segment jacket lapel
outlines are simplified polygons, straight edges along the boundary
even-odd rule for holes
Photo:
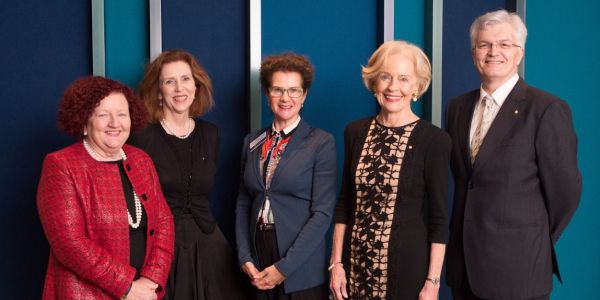
[[[525,97],[526,85],[522,79],[519,80],[501,107],[496,117],[492,123],[481,145],[480,149],[473,166],[474,169],[481,168],[485,163],[491,159],[494,152],[500,145],[516,122],[523,114],[518,112],[522,112]]]
[[[261,158],[260,158],[262,146],[264,140],[251,151],[250,147],[248,147],[250,153],[248,154],[249,160],[247,161],[251,162],[254,175],[256,179],[263,188],[265,187],[264,184],[262,175],[260,170]],[[266,127],[258,132],[253,138],[250,142],[261,137],[263,133],[268,132],[269,127]]]
[[[480,95],[479,90],[469,94],[459,109],[458,127],[458,131],[459,135],[458,140],[462,154],[462,156],[466,171],[470,172],[472,168],[471,160],[470,147],[470,138],[471,122],[473,115],[475,105],[478,100]]]
[[[271,182],[271,186],[275,186],[277,179],[284,170],[289,163],[289,162],[293,161],[294,156],[298,153],[302,146],[305,142],[310,132],[311,126],[306,123],[302,118],[286,147],[284,151],[277,167],[274,174]]]

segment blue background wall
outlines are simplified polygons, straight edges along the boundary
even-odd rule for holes
[[[301,114],[304,119],[312,125],[333,133],[337,144],[339,168],[341,174],[341,159],[343,155],[343,128],[349,121],[375,114],[376,105],[375,99],[364,87],[361,77],[361,65],[366,65],[368,59],[377,46],[377,1],[358,1],[350,2],[342,0],[321,1],[317,0],[298,1],[290,0],[264,0],[262,4],[262,30],[263,38],[262,48],[263,56],[289,51],[307,55],[315,67],[315,77]],[[272,121],[272,114],[267,105],[262,105],[262,124],[267,125]],[[267,104],[264,96],[262,104]]]
[[[0,2],[0,99],[5,110],[1,118],[4,133],[0,149],[0,225],[8,234],[8,241],[0,248],[1,262],[0,284],[3,299],[36,299],[40,297],[48,254],[48,247],[39,222],[35,206],[35,194],[42,160],[45,154],[69,145],[73,141],[56,129],[56,107],[65,87],[76,78],[92,73],[91,26],[91,6],[87,1],[26,1]],[[580,208],[558,244],[558,254],[565,284],[556,286],[551,299],[595,299],[600,292],[600,259],[597,254],[600,250],[600,218],[596,218],[600,161],[595,153],[600,137],[594,125],[600,110],[593,88],[600,81],[599,68],[600,39],[596,31],[600,26],[598,18],[594,15],[600,8],[596,1],[574,0],[568,6],[557,0],[527,2],[527,23],[530,33],[526,49],[526,81],[566,99],[571,106],[580,143],[579,160],[584,179],[584,192]],[[381,1],[262,0],[262,56],[289,50],[308,55],[316,68],[315,80],[302,114],[308,122],[333,133],[337,140],[339,160],[342,160],[343,128],[349,121],[376,113],[375,101],[360,80],[360,68],[379,44]],[[248,0],[213,1],[169,0],[162,3],[163,49],[182,48],[195,54],[213,78],[217,107],[204,117],[221,128],[221,163],[212,199],[214,212],[223,230],[229,238],[233,237],[233,207],[238,180],[239,154],[242,138],[249,130]],[[148,0],[105,0],[106,75],[136,87],[148,58]],[[471,61],[467,28],[475,17],[487,11],[505,7],[514,8],[514,1],[445,0],[443,18],[443,106],[452,98],[479,86],[479,79]],[[398,0],[395,4],[395,36],[426,47],[429,10],[426,3],[416,0]],[[268,124],[272,117],[263,99],[262,125]],[[440,299],[452,299],[443,288]],[[427,110],[421,104],[415,110]]]
[[[600,111],[600,100],[596,89],[600,82],[600,34],[599,2],[578,0],[566,2],[557,0],[528,1],[526,22],[528,27],[529,35],[525,53],[525,78],[527,82],[557,95],[569,103],[571,107],[579,143],[578,155],[579,165],[583,178],[583,192],[581,202],[572,222],[565,231],[557,244],[557,251],[563,282],[562,286],[556,279],[552,299],[600,299],[600,278],[597,270],[600,270],[600,222],[598,216],[600,209],[600,160],[597,152],[600,147],[600,135],[597,124]]]
[[[106,76],[120,81],[134,88],[138,86],[146,64],[148,62],[149,50],[147,46],[149,42],[148,26],[149,22],[148,9],[148,0],[129,0],[125,1],[117,0],[104,0],[105,6],[105,51],[106,55],[105,62],[105,66]]]
[[[206,115],[205,119],[217,124],[220,130],[220,159],[216,181],[211,197],[213,212],[221,228],[228,238],[233,241],[235,198],[237,194],[241,145],[243,138],[248,131],[249,123],[248,106],[248,59],[247,50],[248,40],[247,35],[248,14],[245,0],[205,1],[168,0],[162,2],[163,26],[163,50],[177,48],[187,50],[195,55],[211,77],[213,84],[216,107]]]
[[[35,206],[35,195],[42,161],[45,154],[69,144],[70,140],[56,129],[56,114],[58,100],[67,84],[75,78],[91,73],[91,23],[90,4],[85,1],[63,1],[53,1],[53,5],[42,5],[37,1],[0,1],[0,92],[2,135],[0,146],[0,226],[5,234],[0,249],[0,287],[3,299],[39,299],[48,258],[47,243],[42,231]]]

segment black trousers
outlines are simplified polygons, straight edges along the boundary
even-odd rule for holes
[[[325,284],[299,291],[286,294],[284,288],[285,280],[283,283],[270,290],[257,290],[257,300],[311,300],[328,299],[328,289],[327,284]],[[257,229],[256,236],[256,245],[260,266],[265,268],[280,260],[277,243],[276,233],[275,229],[261,231]]]
[[[492,299],[488,299],[480,298],[473,294],[471,289],[466,271],[463,271],[463,278],[461,286],[458,288],[452,288],[452,291],[454,300],[494,300]],[[549,294],[538,297],[525,299],[522,300],[547,300],[551,299]]]

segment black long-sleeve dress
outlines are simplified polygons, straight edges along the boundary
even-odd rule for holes
[[[214,180],[218,159],[218,130],[216,126],[203,120],[196,120],[194,129],[188,137],[183,139],[167,134],[160,123],[152,124],[130,138],[129,143],[142,149],[149,154],[155,165],[164,195],[174,216],[175,224],[175,255],[166,288],[166,295],[164,299],[199,300],[213,300],[246,299],[242,275],[236,263],[234,252],[217,225],[211,213],[208,196]]]
[[[398,128],[392,128],[381,125],[371,117],[350,123],[345,129],[344,171],[342,181],[342,189],[335,213],[335,222],[347,225],[344,241],[342,258],[347,274],[350,299],[417,299],[427,275],[431,243],[445,243],[448,235],[447,210],[447,181],[449,170],[450,139],[446,133],[422,119]]]

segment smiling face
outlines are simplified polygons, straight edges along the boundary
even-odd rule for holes
[[[163,103],[163,110],[165,114],[184,114],[189,115],[190,106],[191,106],[195,98],[196,86],[192,73],[191,68],[186,62],[180,61],[172,62],[162,66],[160,78],[160,92]]]
[[[386,61],[382,66],[375,80],[374,89],[375,95],[383,113],[390,113],[411,112],[410,102],[414,94],[418,94],[418,79],[413,60],[401,53],[397,53],[389,55]]]
[[[289,96],[289,90],[280,96],[274,96],[267,92],[267,96],[270,107],[274,115],[274,122],[276,130],[281,130],[292,124],[299,116],[299,112],[305,100],[307,94],[306,90],[300,97],[293,98]],[[271,83],[271,88],[275,88],[288,90],[291,88],[302,88],[302,76],[297,72],[286,72],[278,71],[273,73]]]
[[[509,79],[518,72],[518,66],[523,58],[524,52],[522,47],[513,46],[502,49],[497,45],[505,44],[516,45],[518,44],[514,28],[508,23],[498,23],[500,24],[489,25],[477,33],[475,40],[475,47],[472,51],[472,55],[474,64],[481,76],[486,91],[490,93]],[[476,46],[483,43],[492,45],[486,49],[480,49]]]
[[[124,95],[120,93],[112,93],[99,102],[99,104],[92,113],[84,129],[84,133],[88,142],[94,151],[102,157],[108,159],[121,159],[119,151],[129,136],[131,125],[128,102]]]

